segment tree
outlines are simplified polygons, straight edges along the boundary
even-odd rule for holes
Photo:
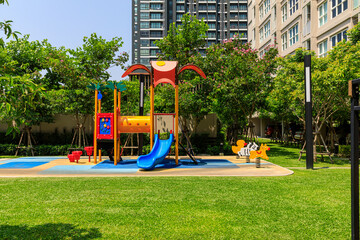
[[[277,49],[273,46],[266,48],[267,52],[261,57],[256,49],[252,49],[250,43],[243,43],[240,38],[237,36],[221,44],[212,45],[206,51],[206,57],[202,66],[211,81],[213,89],[211,93],[211,99],[213,111],[217,114],[221,122],[226,129],[227,141],[232,144],[236,141],[241,130],[245,128],[247,134],[252,124],[251,119],[255,112],[260,112],[261,109],[266,107],[266,103],[265,99],[268,93],[272,88],[273,75],[276,69],[275,57],[277,56]]]
[[[357,70],[355,65],[360,59],[355,55],[360,51],[359,45],[353,48],[350,43],[343,42],[334,47],[330,52],[328,56],[321,58],[312,57],[312,80],[313,124],[316,132],[319,132],[323,127],[331,118],[335,113],[344,112],[343,116],[347,116],[350,108],[347,94],[348,86],[348,81],[360,75],[360,71]],[[272,102],[279,105],[282,105],[290,110],[305,125],[305,99],[304,95],[305,90],[304,81],[304,55],[310,53],[299,48],[295,54],[283,58],[279,58],[279,69],[275,81],[275,87],[271,95]],[[316,143],[318,139],[318,134],[316,134],[314,140],[314,159],[316,159]],[[355,61],[355,63],[350,62]]]
[[[159,59],[164,60],[174,61],[178,61],[180,66],[186,65],[191,62],[191,59],[194,55],[199,53],[200,49],[204,48],[206,43],[206,33],[208,29],[208,25],[203,20],[198,20],[196,16],[192,16],[188,14],[184,14],[181,19],[181,24],[176,27],[176,23],[170,24],[169,30],[166,36],[162,39],[155,42],[157,47],[159,47],[160,51],[158,55]]]
[[[89,37],[84,37],[82,47],[75,49],[69,49],[61,48],[56,51],[49,53],[49,67],[46,75],[48,79],[55,83],[57,87],[51,93],[53,104],[56,105],[56,113],[74,114],[76,119],[77,127],[74,134],[80,136],[84,134],[84,125],[88,115],[94,113],[93,92],[89,89],[85,87],[92,83],[104,83],[109,80],[110,75],[107,71],[110,67],[117,66],[125,68],[125,64],[128,60],[128,54],[125,52],[118,54],[118,52],[123,43],[120,38],[114,38],[109,41],[99,37],[94,33]],[[77,141],[79,146],[86,144],[81,141]]]
[[[19,131],[19,127],[24,125],[23,134],[27,132],[27,140],[28,138],[27,146],[32,148],[31,126],[39,124],[40,122],[47,121],[52,117],[47,114],[48,106],[46,102],[46,93],[44,88],[34,83],[29,77],[29,75],[24,75],[22,76],[14,77],[12,76],[0,77],[0,89],[2,89],[2,93],[0,95],[0,121],[5,121],[8,125],[8,129],[6,134],[13,134],[14,137]],[[20,139],[19,145],[21,144],[22,138]]]
[[[4,101],[0,112],[2,120],[8,123],[8,129],[7,134],[13,133],[13,136],[20,131],[21,126],[26,131],[31,140],[31,126],[39,124],[41,122],[48,122],[52,121],[52,115],[51,108],[46,98],[45,89],[41,82],[42,76],[40,72],[43,68],[45,56],[47,55],[45,45],[49,46],[46,41],[40,43],[39,41],[33,42],[28,41],[28,35],[16,41],[9,41],[0,51],[1,56],[0,61],[1,66],[0,71],[2,82],[3,95]],[[18,99],[15,95],[19,95]]]
[[[181,19],[181,24],[177,27],[175,23],[171,23],[167,36],[160,40],[156,41],[156,45],[160,48],[160,52],[158,56],[160,60],[178,61],[180,67],[191,63],[196,65],[201,57],[200,50],[205,48],[206,42],[208,26],[203,19],[199,20],[195,17],[185,13]],[[186,135],[195,133],[197,125],[210,110],[208,98],[210,87],[208,87],[208,81],[191,72],[184,72],[179,77],[180,84],[179,89],[179,108],[181,117],[180,119],[184,134]],[[156,111],[167,112],[172,112],[174,108],[174,92],[169,85],[155,89]],[[194,124],[194,128],[190,132],[190,123]]]

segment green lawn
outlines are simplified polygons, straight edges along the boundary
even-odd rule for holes
[[[280,144],[276,143],[272,143],[266,139],[260,139],[260,143],[265,143],[271,148],[267,153],[269,157],[269,161],[284,167],[306,167],[306,154],[303,154],[301,159],[302,160],[298,161],[300,148],[293,146],[284,146]],[[332,164],[328,156],[324,156],[324,160],[322,161],[319,155],[317,162],[314,162],[314,168],[338,167],[350,167],[349,159],[347,158],[332,157],[334,164]]]
[[[350,239],[350,169],[325,169],[311,170],[295,169],[293,175],[282,177],[142,177],[94,178],[0,178],[0,233],[1,239]],[[297,162],[297,149],[285,148],[269,143],[271,149],[269,153],[270,161],[283,166],[305,166],[305,160]],[[347,163],[330,166],[347,166]],[[331,165],[326,163],[317,164],[323,166]]]

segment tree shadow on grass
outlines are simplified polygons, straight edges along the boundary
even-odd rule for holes
[[[23,225],[0,225],[0,239],[14,240],[23,239],[21,240],[40,239],[45,239],[50,240],[54,239],[60,240],[65,239],[69,240],[92,239],[99,238],[102,236],[97,228],[91,228],[87,229],[83,228],[79,228],[73,224],[59,223],[50,223],[46,224],[33,226]]]
[[[279,157],[277,156],[285,157],[289,159],[295,159],[297,160],[299,156],[299,153],[300,149],[298,148],[292,148],[292,151],[287,150],[290,148],[286,147],[281,147],[280,145],[276,144],[271,144],[271,143],[267,145],[271,148],[270,149],[269,155],[271,155],[271,157]]]
[[[299,158],[299,154],[301,149],[298,147],[293,146],[289,147],[290,146],[284,146],[274,143],[268,143],[268,146],[271,148],[269,153],[268,154],[270,158],[275,157],[282,157],[282,158],[287,160],[289,159],[294,161],[295,162],[306,164],[306,153],[303,153],[301,158],[299,162],[298,160]],[[349,163],[349,159],[343,158],[339,158],[335,156],[332,156],[333,161],[333,164],[328,156],[323,156],[323,158],[319,155],[318,154],[317,161],[313,163],[315,167],[318,164],[322,164],[326,163],[331,164],[335,167],[335,166],[339,166],[348,165]]]

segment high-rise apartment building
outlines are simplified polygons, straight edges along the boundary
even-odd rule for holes
[[[294,53],[296,49],[301,47],[310,50],[314,50],[318,56],[325,56],[329,50],[339,42],[347,38],[346,32],[354,26],[358,21],[360,9],[360,0],[354,0],[281,0],[248,0],[248,40],[252,43],[252,47],[259,49],[260,55],[266,52],[266,48],[271,44],[277,43],[280,55],[283,56]]]
[[[236,34],[241,36],[245,43],[247,40],[247,0],[133,0],[132,10],[133,22],[132,39],[133,43],[132,52],[132,60],[133,64],[138,63],[149,65],[149,60],[156,60],[156,55],[159,51],[154,42],[166,36],[169,26],[173,23],[180,24],[182,15],[186,13],[197,16],[198,19],[204,19],[209,26],[207,44],[210,45],[232,37]]]

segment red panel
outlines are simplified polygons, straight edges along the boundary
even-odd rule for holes
[[[122,76],[123,79],[125,77],[134,71],[138,69],[142,69],[148,72],[149,74],[150,72],[150,70],[145,66],[141,64],[135,64],[137,65],[132,65]]]
[[[97,139],[113,139],[114,135],[114,114],[112,113],[98,113],[97,116]],[[107,134],[101,134],[100,125],[103,124],[102,119],[107,119],[109,120],[111,124],[109,126],[110,128],[110,132]]]
[[[169,71],[163,72],[165,71],[160,71],[154,68],[154,87],[161,83],[168,83],[175,87],[175,79],[176,69],[174,68]]]
[[[182,71],[187,70],[192,70],[196,71],[199,75],[206,79],[206,75],[204,73],[200,68],[195,65],[194,65],[191,64],[187,65],[181,68],[179,72],[178,73],[179,75]]]

